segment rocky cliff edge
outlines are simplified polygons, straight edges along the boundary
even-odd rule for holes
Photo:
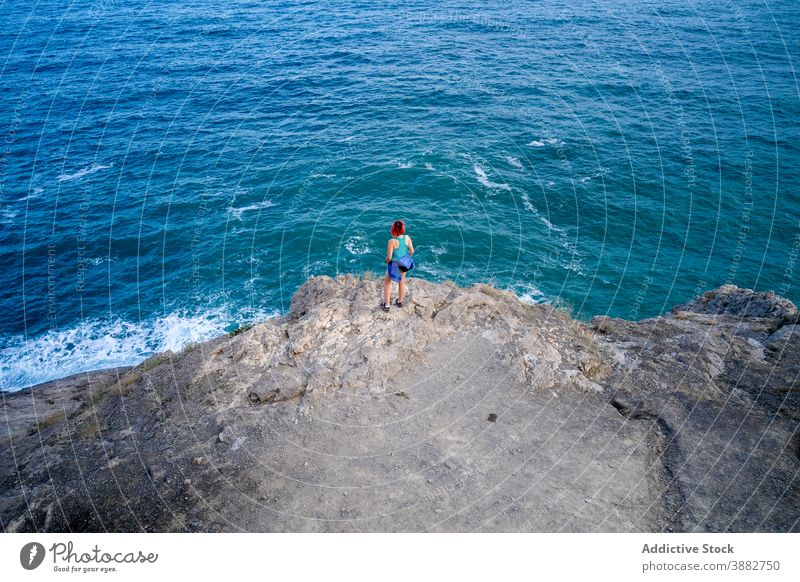
[[[800,339],[797,307],[778,296],[727,286],[707,293],[661,317],[634,322],[602,316],[582,324],[550,305],[528,305],[509,293],[482,284],[463,288],[410,279],[406,306],[385,313],[378,308],[383,282],[341,276],[310,278],[294,296],[289,314],[191,347],[178,354],[159,354],[135,367],[86,373],[3,396],[3,429],[0,438],[0,526],[11,531],[800,531]]]

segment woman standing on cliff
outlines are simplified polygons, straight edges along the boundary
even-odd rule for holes
[[[392,225],[391,230],[392,238],[388,241],[386,261],[387,267],[384,284],[384,302],[381,307],[385,312],[390,310],[391,281],[399,282],[399,293],[395,305],[402,308],[404,304],[406,270],[413,268],[413,262],[409,258],[415,253],[411,238],[405,232],[405,223],[401,220],[396,220]],[[409,257],[402,261],[405,257]]]

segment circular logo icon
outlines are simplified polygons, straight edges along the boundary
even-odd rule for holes
[[[20,552],[20,562],[23,568],[27,570],[33,570],[40,566],[45,557],[45,549],[43,545],[37,542],[30,542],[23,546]]]

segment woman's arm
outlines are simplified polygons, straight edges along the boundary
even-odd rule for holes
[[[414,249],[413,244],[411,238],[407,235],[406,237],[407,241],[407,245],[409,254],[412,255],[414,254]]]
[[[388,243],[387,249],[387,253],[385,261],[387,264],[390,263],[393,249],[393,240],[390,239]]]

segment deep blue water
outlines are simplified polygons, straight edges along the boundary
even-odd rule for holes
[[[491,282],[531,301],[556,301],[583,319],[600,313],[633,319],[657,315],[705,290],[730,282],[799,299],[800,205],[800,93],[795,69],[800,53],[800,3],[795,0],[459,2],[259,2],[255,1],[59,2],[49,1],[0,3],[0,129],[3,135],[0,204],[0,388],[13,389],[87,369],[135,363],[150,353],[182,346],[288,309],[291,294],[310,275],[384,270],[383,255],[391,220],[405,218],[417,250],[417,276],[435,281]]]

